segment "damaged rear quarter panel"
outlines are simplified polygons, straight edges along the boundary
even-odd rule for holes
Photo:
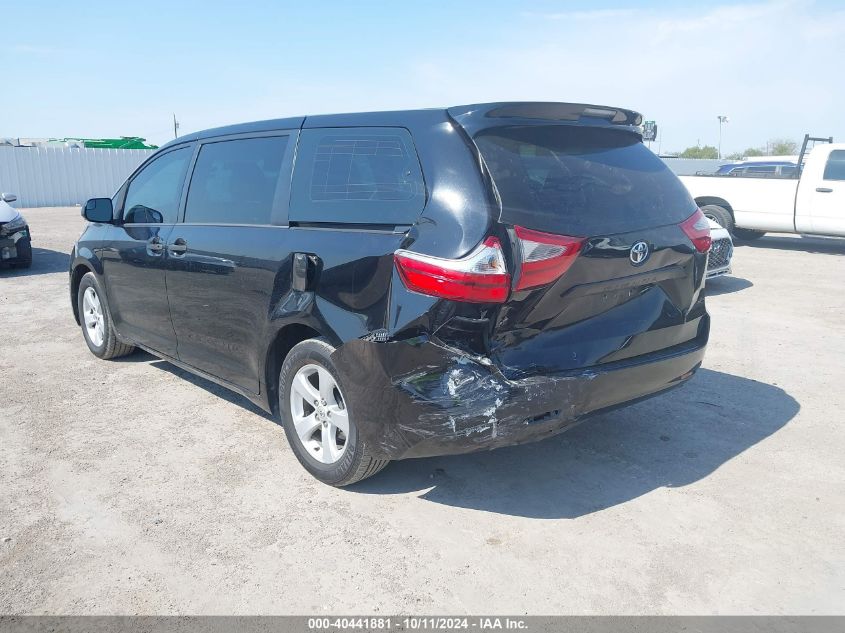
[[[487,357],[478,356],[446,344],[434,337],[424,335],[401,341],[374,342],[362,340],[350,341],[336,351],[332,359],[346,377],[345,390],[353,405],[360,432],[368,443],[394,458],[453,452],[457,453],[518,443],[549,431],[544,423],[553,421],[558,428],[562,417],[575,423],[580,403],[581,384],[590,376],[562,380],[536,376],[508,381]]]

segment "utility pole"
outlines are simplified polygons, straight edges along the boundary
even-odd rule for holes
[[[173,116],[173,120],[174,138],[178,138],[178,133],[179,125],[174,112]]]
[[[722,157],[721,151],[722,139],[722,128],[723,124],[729,122],[728,116],[724,115],[718,115],[717,118],[719,122],[719,137],[718,158],[721,159]]]

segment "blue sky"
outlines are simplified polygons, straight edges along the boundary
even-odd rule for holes
[[[700,3],[600,1],[366,2],[176,2],[40,2],[36,0],[0,0],[4,34],[0,42],[0,67],[4,93],[0,119],[0,136],[44,137],[141,135],[159,144],[172,138],[172,112],[180,119],[182,133],[235,122],[313,113],[441,106],[480,101],[509,100],[585,101],[633,108],[659,123],[663,152],[718,141],[718,114],[730,116],[723,138],[724,153],[762,144],[774,137],[800,138],[805,131],[845,139],[845,73],[845,2],[805,0]]]

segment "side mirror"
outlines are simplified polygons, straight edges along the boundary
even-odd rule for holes
[[[0,193],[0,198],[4,202],[10,203],[16,201],[18,197],[14,194],[8,193],[2,193],[1,195]]]
[[[113,219],[113,206],[110,198],[95,198],[87,201],[82,211],[82,216],[87,220],[91,222],[102,223],[112,223]]]
[[[124,223],[129,224],[146,223],[159,224],[163,223],[163,215],[158,211],[142,205],[136,205],[124,213]]]

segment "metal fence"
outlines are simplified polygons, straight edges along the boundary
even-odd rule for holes
[[[719,166],[727,163],[734,162],[726,159],[704,159],[670,158],[667,157],[662,159],[676,175],[694,175],[699,172],[712,174],[717,170]]]
[[[102,149],[55,147],[24,147],[0,146],[0,191],[17,195],[16,207],[66,206],[84,203],[87,199],[95,197],[110,197],[137,166],[151,154],[154,150]]]
[[[81,204],[92,197],[110,197],[131,173],[154,150],[101,149],[57,147],[26,147],[0,146],[0,191],[16,194],[18,199],[12,206],[22,207],[63,206]],[[677,175],[691,175],[698,172],[713,173],[726,160],[663,158],[665,162]]]

